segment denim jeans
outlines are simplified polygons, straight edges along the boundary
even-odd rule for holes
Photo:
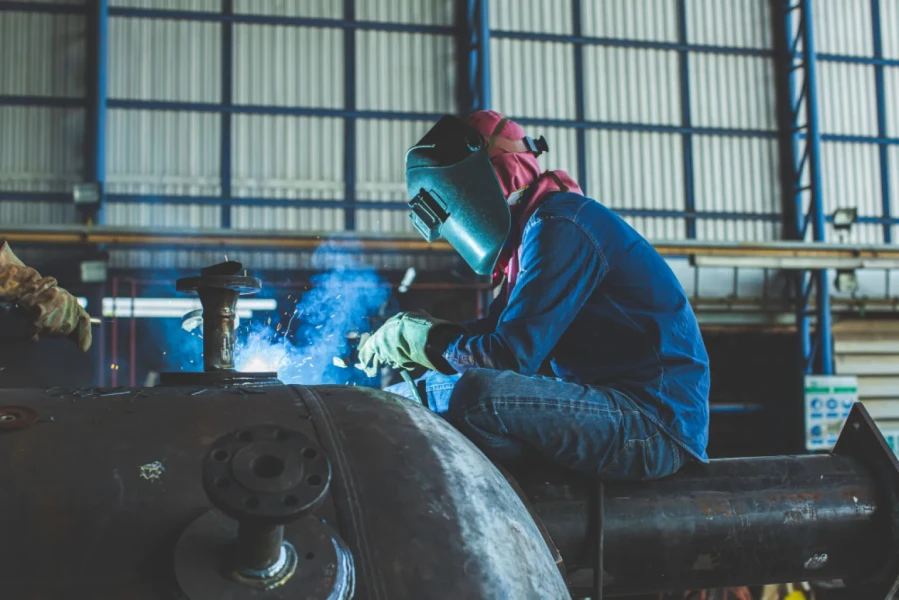
[[[434,412],[444,417],[477,445],[491,458],[500,462],[521,460],[536,456],[559,466],[619,480],[647,480],[661,478],[676,472],[692,457],[637,408],[636,402],[623,392],[607,387],[586,386],[551,378],[523,376],[510,371],[471,369],[460,375],[444,375],[430,371],[416,382],[419,392]],[[405,382],[386,388],[391,392],[411,399],[411,391]]]

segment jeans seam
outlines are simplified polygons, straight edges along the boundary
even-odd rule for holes
[[[488,432],[482,427],[473,423],[470,418],[472,416],[476,413],[483,413],[486,415],[488,412],[487,407],[482,405],[475,408],[466,409],[464,413],[464,419],[467,425],[477,430],[479,436],[484,438],[491,443],[503,443],[508,434],[503,435],[499,435]],[[501,428],[507,432],[507,429],[500,419],[498,419]]]
[[[622,415],[629,414],[643,414],[636,410],[630,410],[618,408],[612,408],[600,406],[588,401],[558,401],[548,402],[544,399],[536,398],[514,398],[510,399],[491,399],[492,404],[497,407],[506,407],[519,409],[526,408],[572,407],[582,412],[599,413],[617,413]]]

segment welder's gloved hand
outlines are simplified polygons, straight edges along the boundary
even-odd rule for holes
[[[458,331],[459,336],[465,331],[460,325],[435,318],[423,312],[401,312],[389,319],[369,338],[359,347],[359,359],[363,369],[369,377],[374,377],[382,365],[398,369],[412,370],[419,365],[434,371],[447,372],[448,365],[441,365],[442,358],[438,356],[430,356],[428,345],[429,339],[436,331]]]
[[[18,304],[34,315],[33,327],[35,328],[34,340],[41,336],[58,337],[72,337],[76,342],[80,350],[84,352],[88,350],[92,343],[92,336],[90,318],[88,314],[77,302],[77,298],[64,289],[55,285],[35,294],[29,294],[19,299]]]
[[[35,269],[26,266],[17,258],[5,241],[0,248],[0,299],[14,303],[32,314],[33,339],[37,339],[41,336],[60,337],[74,337],[80,349],[85,352],[92,343],[90,317],[71,294],[58,286],[55,278],[41,276]]]

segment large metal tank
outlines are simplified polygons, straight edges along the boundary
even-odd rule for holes
[[[417,403],[376,390],[342,386],[283,386],[269,373],[239,373],[233,370],[233,318],[237,295],[258,290],[258,280],[237,276],[239,264],[227,263],[204,270],[201,276],[179,281],[179,290],[199,292],[203,305],[204,373],[166,373],[156,388],[0,390],[0,598],[69,598],[159,600],[322,599],[540,599],[624,596],[640,592],[818,579],[841,579],[856,589],[859,600],[890,600],[899,588],[899,463],[861,404],[854,407],[833,454],[719,461],[689,467],[663,481],[620,483],[525,464],[507,476],[453,427]]]
[[[352,387],[228,387],[194,386],[121,390],[0,390],[0,503],[4,516],[0,555],[0,587],[4,598],[204,599],[209,598],[341,598],[380,599],[411,598],[568,598],[566,583],[526,507],[503,476],[466,438],[421,406],[389,394]],[[266,542],[259,531],[288,519],[267,504],[269,500],[314,506],[284,526],[284,537],[294,548],[299,561],[293,576],[268,592],[235,580],[229,560],[241,543]],[[232,475],[231,490],[240,487],[243,495],[233,499],[204,488],[204,476],[221,448],[234,450],[221,471]],[[238,541],[237,521],[251,533]],[[291,455],[306,463],[291,471]],[[213,509],[213,502],[237,519]]]

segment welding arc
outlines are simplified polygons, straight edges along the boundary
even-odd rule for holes
[[[400,369],[400,373],[402,377],[409,387],[411,391],[413,398],[421,404],[428,408],[427,403],[423,400],[409,372],[404,369]]]

